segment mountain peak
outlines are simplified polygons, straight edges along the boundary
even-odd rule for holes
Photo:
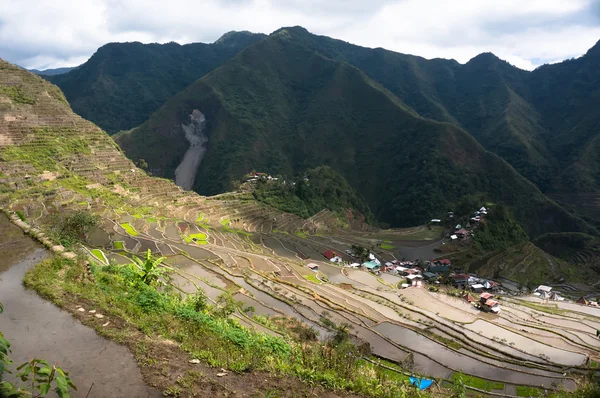
[[[600,56],[600,39],[596,44],[589,49],[584,56]]]
[[[310,32],[305,28],[301,26],[297,25],[296,26],[284,27],[278,29],[271,34],[272,35],[283,34],[287,33],[306,34],[310,34]]]
[[[213,43],[227,43],[235,40],[241,37],[247,37],[253,35],[254,33],[245,30],[243,31],[230,31],[224,34],[218,39]]]
[[[498,61],[501,61],[501,59],[491,52],[486,52],[479,54],[468,61],[467,64],[481,64],[485,63],[489,64],[494,63]]]

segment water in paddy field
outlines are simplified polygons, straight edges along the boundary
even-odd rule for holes
[[[97,335],[95,331],[83,325],[69,313],[60,309],[23,286],[22,281],[26,271],[40,261],[50,257],[50,253],[26,235],[17,227],[11,224],[4,215],[0,215],[0,301],[4,307],[4,313],[0,315],[0,330],[11,343],[12,355],[15,364],[20,364],[32,358],[42,358],[68,371],[78,390],[71,397],[85,397],[92,383],[95,383],[88,397],[160,397],[159,393],[152,390],[144,384],[141,373],[133,356],[126,348]],[[15,381],[5,374],[5,380]]]

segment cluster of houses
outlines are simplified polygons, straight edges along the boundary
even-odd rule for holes
[[[251,183],[255,183],[259,181],[277,181],[278,179],[266,173],[258,172],[254,172],[249,174],[246,176],[246,181]]]
[[[473,292],[479,293],[485,291],[491,291],[496,292],[500,287],[500,283],[495,281],[478,277],[477,275],[471,274],[457,273],[459,274],[451,274],[450,277],[454,286],[465,290],[469,290]]]
[[[465,226],[458,224],[454,227],[454,231],[447,235],[452,241],[464,240],[468,240],[472,235],[474,230],[479,224],[479,223],[484,221],[488,213],[488,209],[482,206],[481,208],[473,213],[473,215]],[[432,224],[438,224],[442,223],[442,219],[431,219],[430,222]],[[448,212],[448,220],[454,220],[454,212]]]

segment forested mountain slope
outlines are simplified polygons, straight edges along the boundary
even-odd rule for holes
[[[212,44],[198,43],[183,45],[175,43],[162,44],[122,43],[111,43],[102,47],[83,65],[65,74],[44,77],[61,88],[76,113],[93,122],[111,134],[139,125],[144,121],[170,97],[232,57],[245,47],[260,40],[264,35],[241,32],[230,32]]]
[[[597,192],[600,186],[595,159],[594,138],[598,132],[599,117],[593,108],[598,99],[600,46],[596,46],[581,58],[539,68],[532,72],[523,71],[489,53],[481,54],[462,66],[454,60],[436,59],[428,60],[379,48],[375,49],[365,48],[327,37],[314,35],[299,26],[285,30],[305,46],[328,58],[356,66],[372,79],[386,88],[422,117],[451,123],[467,131],[487,149],[502,157],[545,192]],[[77,113],[91,120],[112,133],[139,125],[172,96],[249,45],[261,40],[264,36],[233,32],[212,44],[193,44],[182,46],[172,43],[165,45],[143,45],[139,43],[112,44],[102,47],[86,64],[68,74],[48,78],[61,87]]]
[[[145,158],[152,171],[171,178],[187,147],[181,125],[187,122],[192,111],[198,110],[206,116],[208,150],[198,170],[194,189],[203,194],[223,192],[231,187],[231,183],[253,169],[291,176],[313,166],[328,165],[340,172],[365,199],[378,219],[397,226],[418,224],[443,212],[464,194],[484,191],[495,201],[508,204],[529,233],[535,236],[546,232],[570,230],[593,232],[584,222],[568,213],[544,196],[539,190],[499,157],[485,150],[472,136],[452,123],[442,123],[420,117],[416,111],[353,65],[326,57],[306,44],[302,37],[304,31],[293,28],[281,30],[247,49],[170,100],[141,126],[116,138],[131,159]]]

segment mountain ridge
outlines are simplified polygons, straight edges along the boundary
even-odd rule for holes
[[[423,118],[384,87],[371,79],[360,69],[350,64],[325,57],[282,30],[243,50],[231,60],[196,82],[170,100],[141,126],[115,138],[131,159],[148,157],[151,146],[161,151],[144,160],[161,175],[170,177],[187,146],[176,143],[182,132],[177,128],[195,108],[206,115],[209,149],[198,170],[195,189],[202,194],[212,194],[228,190],[230,183],[252,169],[291,175],[311,167],[328,165],[340,172],[366,200],[379,218],[393,225],[415,225],[433,217],[462,195],[480,191],[489,192],[515,205],[518,194],[513,186],[518,186],[531,195],[524,207],[538,215],[537,220],[545,220],[541,226],[528,225],[528,232],[536,236],[553,229],[552,224],[569,224],[576,229],[594,231],[547,199],[500,158],[485,151],[474,138],[453,124]],[[504,184],[494,183],[478,167],[503,180],[512,182]],[[523,223],[527,217],[522,210],[517,215]],[[330,157],[324,149],[330,147]]]
[[[181,45],[176,42],[143,44],[139,42],[109,43],[99,48],[88,61],[69,74],[45,77],[60,87],[65,94],[75,112],[97,124],[111,134],[140,125],[145,119],[169,98],[237,53],[240,49],[261,39],[263,35],[244,32],[230,32],[228,39],[211,43],[194,43]]]

